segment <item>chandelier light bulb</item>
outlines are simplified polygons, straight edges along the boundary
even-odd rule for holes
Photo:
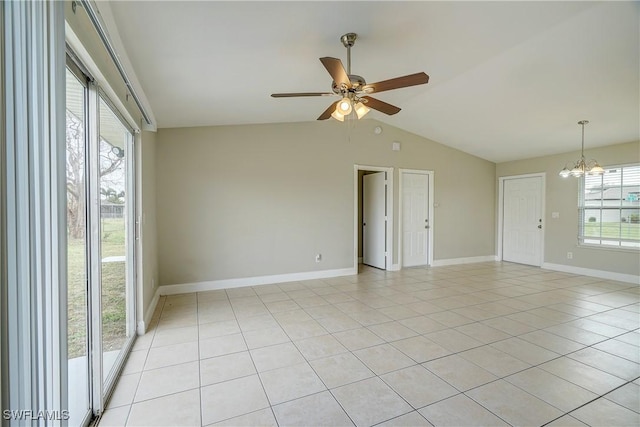
[[[572,176],[577,177],[581,177],[583,174],[584,176],[584,171],[585,170],[581,169],[577,164],[570,172]]]
[[[561,178],[566,178],[570,176],[571,175],[571,171],[568,169],[566,165],[565,166],[559,173],[559,176],[563,177]]]
[[[594,175],[598,176],[599,175],[603,175],[605,172],[605,170],[596,162],[589,172],[589,175]]]
[[[350,99],[346,97],[345,97],[337,104],[337,108],[336,110],[344,116],[349,115],[352,111],[352,104]]]

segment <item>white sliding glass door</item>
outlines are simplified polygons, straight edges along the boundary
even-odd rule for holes
[[[107,99],[82,71],[69,60],[66,76],[66,166],[67,188],[67,252],[68,256],[67,281],[68,320],[67,325],[69,426],[84,426],[103,409],[135,336],[135,228],[133,166],[133,134]]]
[[[132,150],[132,135],[103,97],[99,98],[99,178],[100,232],[99,241],[101,258],[100,263],[101,301],[100,305],[101,325],[102,371],[105,392],[115,378],[119,366],[118,361],[124,358],[128,344],[134,331],[133,322],[133,262],[134,232],[135,226],[131,209],[133,205],[130,178],[132,165],[130,161]]]

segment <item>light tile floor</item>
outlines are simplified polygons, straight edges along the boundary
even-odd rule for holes
[[[463,425],[640,426],[640,286],[543,270],[509,263],[483,263],[448,267],[405,269],[399,272],[388,272],[366,267],[356,276],[161,297],[150,331],[137,339],[100,426],[278,425],[282,426]]]

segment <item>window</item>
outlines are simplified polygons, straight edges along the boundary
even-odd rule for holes
[[[605,173],[600,176],[583,176],[582,181],[579,204],[579,242],[588,245],[597,245],[605,247],[640,248],[640,165],[621,166],[605,168]]]

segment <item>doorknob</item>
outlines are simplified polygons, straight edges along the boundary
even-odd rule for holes
[[[425,229],[429,229],[431,227],[429,225],[425,225]]]
[[[542,225],[538,225],[538,228],[541,229],[542,229]]]

